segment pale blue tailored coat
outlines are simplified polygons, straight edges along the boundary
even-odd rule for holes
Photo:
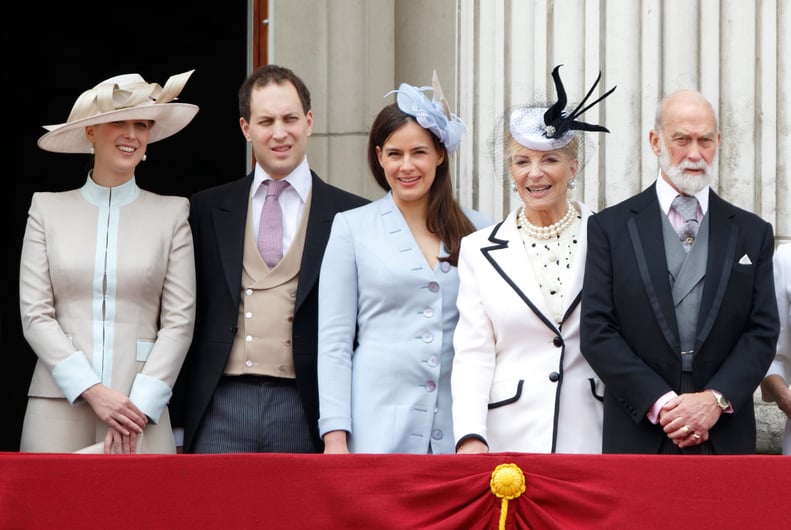
[[[334,430],[347,430],[349,450],[354,453],[403,453],[418,454],[455,452],[451,414],[450,375],[453,357],[453,333],[458,317],[456,302],[458,287],[458,270],[444,261],[431,269],[390,193],[380,199],[364,206],[336,214],[322,264],[319,288],[319,331],[318,374],[320,411],[319,430],[321,435]],[[466,214],[478,229],[493,222],[478,211],[465,209]],[[440,255],[448,256],[443,244]],[[356,330],[358,344],[354,344]]]

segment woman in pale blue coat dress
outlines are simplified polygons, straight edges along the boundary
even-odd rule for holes
[[[382,109],[372,125],[368,150],[369,165],[375,179],[388,194],[371,204],[336,215],[323,260],[319,288],[319,338],[318,371],[320,410],[319,429],[325,443],[325,453],[454,453],[454,443],[451,417],[450,374],[453,356],[452,336],[458,317],[456,298],[458,287],[457,261],[461,237],[492,222],[477,211],[461,208],[453,198],[448,156],[454,152],[466,128],[458,117],[450,113],[435,75],[433,88],[417,88],[403,83],[397,91],[397,102]],[[432,101],[421,92],[425,90],[433,90]]]

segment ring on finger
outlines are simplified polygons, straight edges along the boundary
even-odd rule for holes
[[[681,429],[684,433],[684,434],[688,435],[690,433],[690,429],[687,425],[683,425]]]
[[[692,433],[692,436],[697,440],[701,440],[701,435],[697,433]]]

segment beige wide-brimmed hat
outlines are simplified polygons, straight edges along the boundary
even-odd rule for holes
[[[154,124],[150,130],[148,143],[152,143],[171,136],[186,126],[194,117],[200,108],[193,104],[173,102],[180,93],[194,70],[170,76],[163,88],[158,83],[148,83],[138,74],[124,74],[102,81],[93,88],[82,93],[76,101],[66,122],[62,124],[43,126],[49,131],[38,139],[38,146],[44,150],[62,153],[90,153],[92,146],[85,133],[85,126],[117,121],[136,120],[153,120]]]

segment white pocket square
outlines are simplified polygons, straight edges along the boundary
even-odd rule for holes
[[[742,256],[738,262],[740,264],[744,265],[748,265],[752,264],[752,263],[748,255],[746,254]]]

